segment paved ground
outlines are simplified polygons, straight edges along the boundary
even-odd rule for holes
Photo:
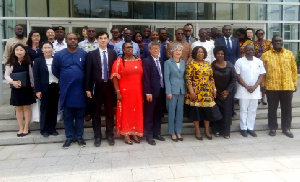
[[[114,147],[108,146],[106,141],[102,142],[101,147],[97,148],[93,146],[93,140],[88,140],[86,148],[79,148],[78,144],[74,144],[67,150],[61,148],[62,143],[27,145],[0,146],[0,181],[44,181],[61,181],[65,182],[70,181],[74,182],[78,181],[82,182],[89,181],[113,182],[114,181],[130,182],[134,181],[157,181],[161,182],[168,181],[185,181],[189,182],[198,181],[220,181],[224,182],[247,181],[255,182],[264,181],[298,181],[300,178],[300,129],[294,129],[295,139],[288,138],[279,131],[276,137],[271,137],[267,135],[267,131],[259,131],[257,138],[250,137],[244,138],[237,132],[231,133],[231,139],[215,138],[211,141],[205,139],[202,141],[198,141],[191,135],[184,135],[184,142],[173,143],[168,136],[166,142],[157,142],[157,146],[149,146],[144,139],[141,144],[128,145],[124,144],[123,140],[117,139]]]

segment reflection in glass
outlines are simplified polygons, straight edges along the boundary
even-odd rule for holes
[[[283,6],[279,5],[267,5],[267,10],[268,14],[267,19],[271,21],[277,20],[277,21],[281,20],[281,7]]]
[[[250,20],[267,20],[267,5],[261,4],[250,4]]]
[[[134,2],[134,19],[154,19],[154,3],[152,2]]]
[[[91,0],[91,17],[100,18],[109,18],[109,1],[107,0]]]
[[[71,16],[74,17],[90,17],[90,7],[89,0],[72,0],[71,3]]]
[[[217,3],[216,6],[216,20],[232,20],[232,4],[225,4]]]
[[[296,56],[297,52],[299,49],[299,43],[294,42],[296,43],[289,42],[291,43],[284,42],[284,43],[283,47],[293,52],[294,56]]]
[[[69,3],[68,1],[56,0],[49,0],[49,16],[52,17],[69,17]]]
[[[197,8],[197,4],[195,3],[177,3],[176,6],[176,19],[179,20],[195,20],[196,18]]]
[[[27,0],[28,13],[28,17],[47,17],[47,1],[45,0]]]
[[[283,27],[284,35],[283,33],[284,39],[285,40],[298,40],[299,38],[299,32],[298,30],[299,24],[284,24]]]
[[[249,5],[247,4],[233,4],[233,20],[246,20],[250,19],[248,17],[248,9]]]
[[[165,19],[174,20],[175,18],[175,3],[163,2],[157,2],[156,5],[156,19]]]
[[[272,40],[272,39],[274,35],[278,35],[282,36],[281,28],[282,24],[276,23],[271,23],[267,24],[267,38],[268,40]]]
[[[110,19],[111,18],[133,18],[132,6],[132,2],[128,2],[122,1],[112,0],[111,3]]]
[[[299,19],[299,6],[291,5],[284,5],[283,8],[283,13],[284,11],[283,16],[285,21],[298,21]]]
[[[216,12],[215,8],[215,4],[213,3],[198,3],[198,8],[197,19],[200,20],[215,20],[215,12]]]

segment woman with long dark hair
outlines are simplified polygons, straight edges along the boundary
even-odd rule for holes
[[[133,46],[131,42],[125,42],[122,46],[123,53],[121,57],[116,60],[113,65],[111,73],[111,78],[113,81],[114,86],[117,96],[118,103],[117,104],[117,113],[116,117],[117,121],[117,132],[118,136],[123,135],[126,144],[133,144],[130,138],[131,135],[135,143],[140,143],[139,137],[143,137],[143,93],[142,74],[143,76],[142,60],[139,58],[133,55]]]
[[[27,47],[26,47],[31,59],[32,63],[36,60],[35,59],[43,55],[43,54],[40,48],[40,41],[41,39],[40,34],[39,32],[35,30],[31,30],[31,31],[28,36]]]
[[[25,136],[30,133],[29,126],[31,119],[32,114],[31,109],[31,104],[35,103],[35,99],[33,91],[33,85],[34,87],[33,79],[33,75],[30,57],[27,51],[25,46],[19,43],[15,45],[7,63],[5,65],[5,78],[7,83],[11,85],[11,92],[10,105],[15,106],[16,110],[16,115],[19,127],[19,131],[18,131],[16,136],[21,137]],[[20,80],[12,79],[13,75],[18,75],[24,76]],[[23,123],[23,118],[25,118],[25,126]],[[23,82],[20,81],[23,80]]]
[[[59,89],[58,80],[52,73],[52,68],[51,70],[52,65],[53,57],[52,59],[53,46],[51,42],[47,41],[41,43],[41,50],[43,51],[43,55],[35,60],[35,63],[33,68],[34,78],[36,97],[41,100],[40,113],[40,132],[44,137],[48,137],[50,135],[59,135],[55,128],[56,126],[57,120],[58,106],[57,108],[59,97]]]

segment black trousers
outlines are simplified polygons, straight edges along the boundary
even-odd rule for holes
[[[144,127],[146,138],[149,139],[153,138],[153,135],[160,135],[161,133],[161,119],[162,115],[163,101],[164,89],[161,89],[159,96],[155,98],[153,96],[153,98],[152,102],[148,102],[146,99],[146,94],[144,97]]]
[[[101,86],[95,86],[94,97],[94,109],[92,117],[92,122],[94,133],[94,137],[97,138],[102,138],[101,127],[101,109],[102,103],[104,103],[104,107],[106,120],[106,137],[113,137],[114,133],[113,134],[114,122],[114,112],[113,99],[115,94],[114,93],[113,83],[110,81],[106,82],[102,82]]]
[[[292,105],[293,91],[275,91],[267,90],[266,95],[267,95],[268,107],[268,125],[270,130],[276,130],[278,129],[277,116],[277,110],[279,102],[280,102],[281,110],[281,127],[283,131],[288,130],[289,130],[291,126],[292,116]]]
[[[58,106],[59,94],[59,85],[55,83],[51,83],[53,84],[49,84],[48,91],[42,93],[41,103],[40,110],[40,132],[42,133],[46,132],[51,133],[55,131],[55,129],[57,121]]]

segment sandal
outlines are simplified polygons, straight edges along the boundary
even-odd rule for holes
[[[133,136],[133,140],[134,142],[139,144],[140,142],[140,141],[137,136]]]
[[[217,131],[215,134],[215,137],[219,137],[220,135],[219,131],[218,133]]]
[[[225,139],[230,139],[230,136],[224,136]]]

